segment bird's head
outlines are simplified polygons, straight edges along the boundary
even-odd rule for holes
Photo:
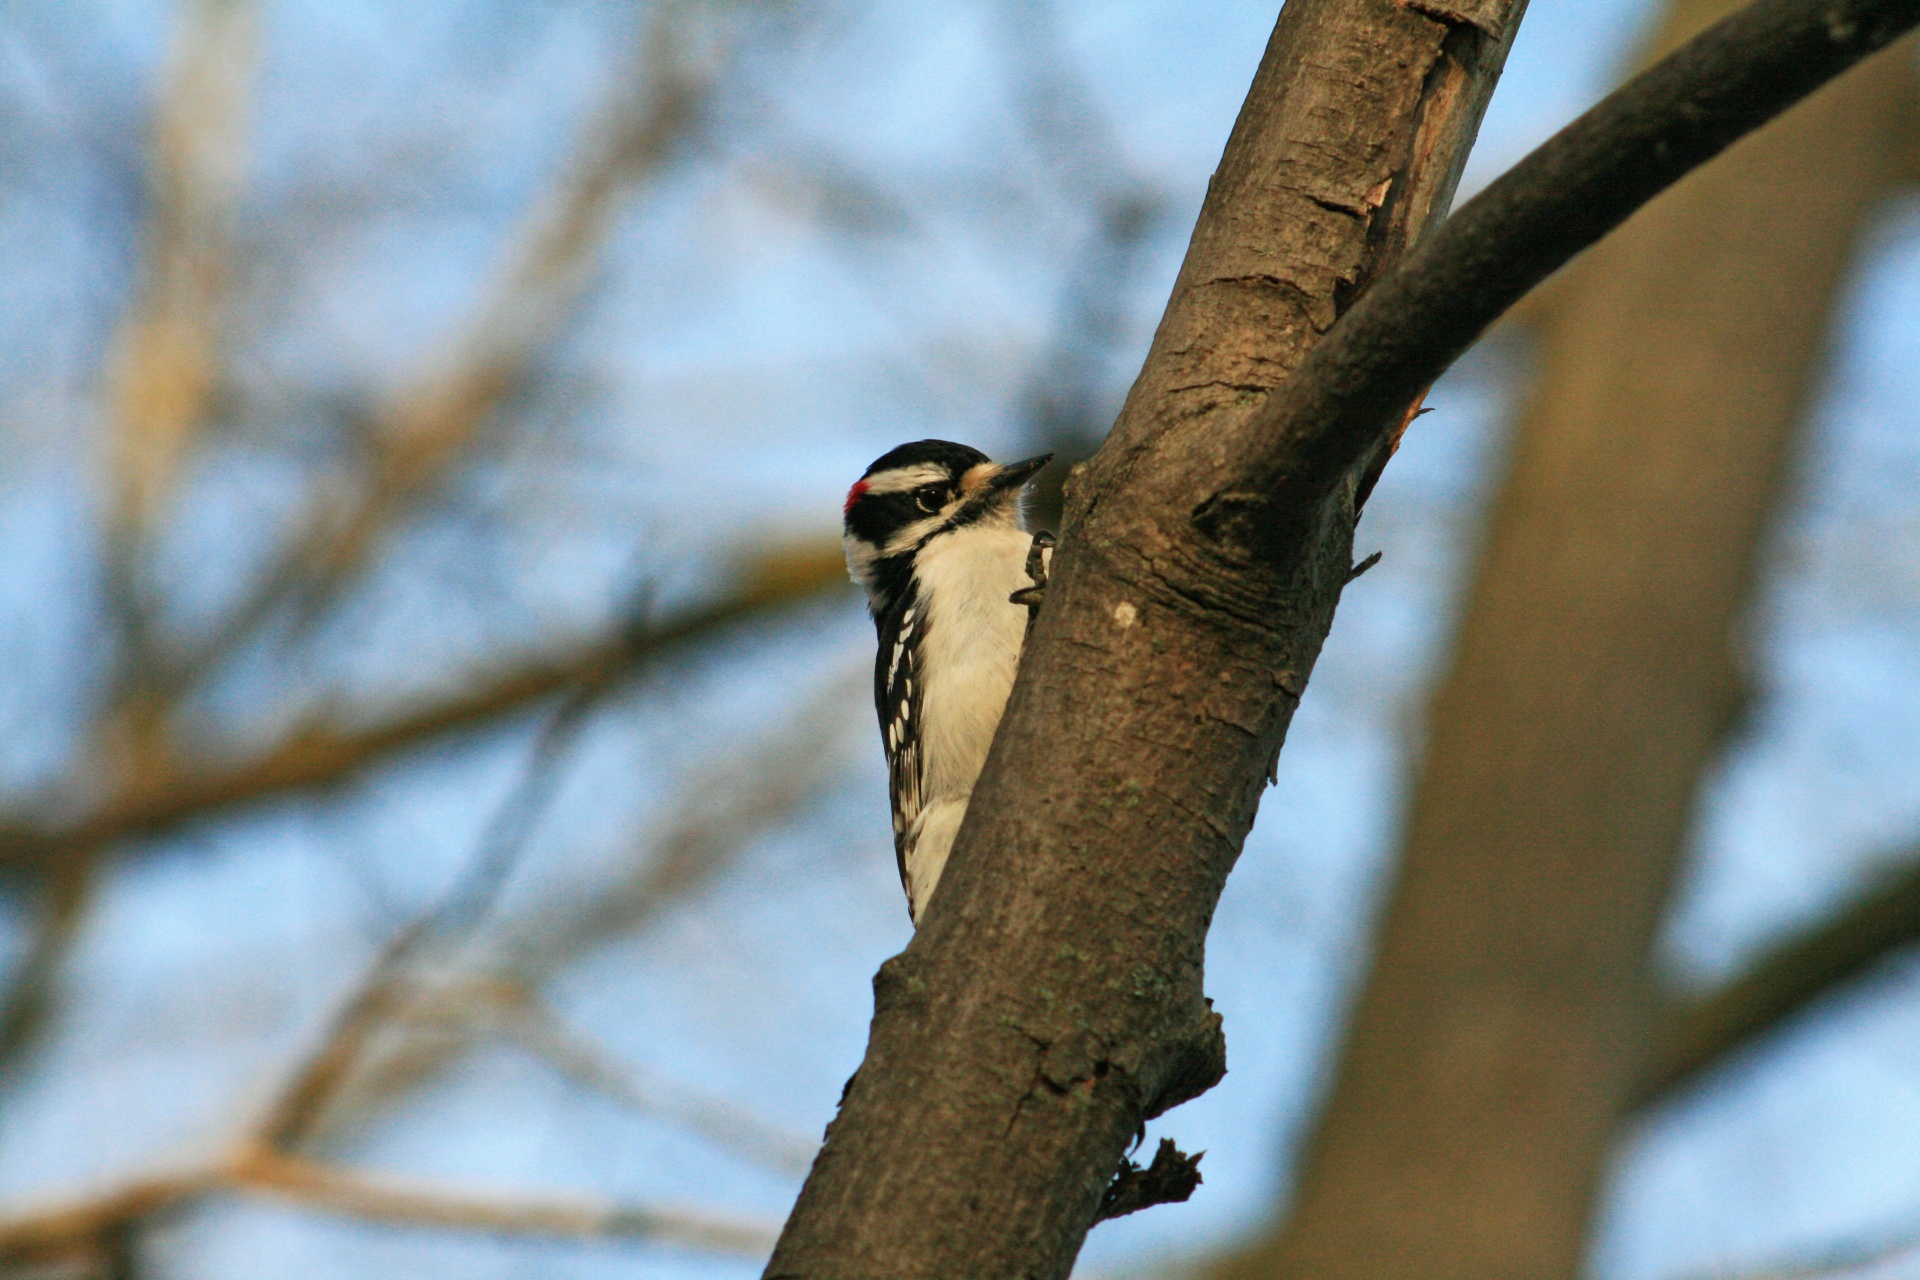
[[[931,539],[968,527],[994,524],[1022,528],[1021,498],[1025,485],[1051,458],[1051,454],[1010,464],[996,464],[978,450],[948,441],[925,440],[901,445],[874,461],[848,492],[844,509],[844,543],[850,575],[876,599],[890,590],[889,578],[910,574],[913,555]]]

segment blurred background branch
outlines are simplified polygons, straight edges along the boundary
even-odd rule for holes
[[[129,685],[137,685],[154,658],[140,569],[148,541],[174,492],[180,469],[213,408],[223,374],[220,353],[225,302],[231,286],[234,225],[245,190],[246,148],[253,71],[258,55],[258,12],[251,0],[191,0],[182,6],[173,63],[154,111],[139,293],[115,343],[111,401],[117,420],[108,552],[108,592],[123,625]],[[130,711],[135,756],[146,749],[138,716]]]
[[[95,1257],[115,1247],[112,1236],[211,1195],[243,1193],[266,1196],[325,1213],[396,1226],[463,1231],[513,1237],[556,1237],[585,1240],[642,1240],[680,1247],[758,1257],[770,1249],[777,1226],[669,1209],[620,1204],[581,1197],[570,1199],[487,1193],[392,1176],[341,1169],[260,1148],[248,1148],[213,1169],[137,1182],[99,1197],[32,1214],[0,1219],[0,1266],[27,1268]]]
[[[1639,1105],[1653,1104],[1752,1047],[1756,1042],[1920,941],[1920,849],[1907,848],[1886,862],[1901,868],[1823,922],[1768,949],[1739,974],[1706,996],[1689,1001],[1670,996],[1656,1021],[1649,1064],[1642,1077],[1636,1099]]]
[[[685,48],[687,27],[700,6],[680,2],[657,5],[633,66],[618,77],[611,102],[583,131],[574,157],[512,235],[478,312],[380,408],[363,430],[368,455],[355,494],[330,494],[309,529],[181,673],[183,684],[241,644],[288,595],[299,596],[299,612],[309,624],[366,561],[380,538],[408,513],[436,493],[450,471],[467,458],[506,401],[523,389],[535,359],[562,330],[585,292],[619,213],[695,140],[725,60],[712,54],[694,64]]]
[[[1670,1086],[1761,1024],[1702,1033],[1702,1015],[1728,1022],[1721,999],[1688,1008],[1664,1033],[1651,1030],[1645,994],[1656,941],[1702,785],[1749,704],[1747,657],[1732,640],[1749,598],[1849,264],[1870,220],[1899,187],[1916,113],[1912,42],[1875,57],[1675,187],[1573,266],[1541,318],[1540,379],[1522,416],[1447,675],[1435,693],[1427,743],[1376,951],[1292,1200],[1262,1238],[1218,1265],[1218,1277],[1576,1274],[1585,1265],[1601,1168],[1612,1156],[1618,1119],[1646,1089]],[[1651,43],[1657,56],[1737,6],[1719,0],[1677,0]],[[1748,981],[1721,998],[1752,999]]]
[[[0,1271],[33,1276],[631,1274],[749,1276],[865,1039],[872,968],[906,941],[868,695],[871,631],[846,583],[834,522],[849,479],[902,439],[952,437],[1005,457],[1055,451],[1035,514],[1053,522],[1066,466],[1096,448],[1139,363],[1273,10],[993,1],[919,9],[824,0],[372,6],[149,0],[105,9],[31,0],[0,11],[0,386],[0,617],[0,1213]],[[1665,493],[1659,555],[1571,560],[1680,573],[1713,550],[1756,564],[1723,662],[1647,657],[1660,671],[1723,675],[1712,727],[1655,839],[1629,974],[1642,1028],[1584,1156],[1611,1160],[1577,1232],[1597,1280],[1659,1280],[1722,1258],[1816,1258],[1794,1240],[1882,1240],[1871,1224],[1910,1220],[1914,902],[1911,833],[1920,829],[1920,680],[1917,492],[1913,70],[1892,60],[1836,89],[1822,128],[1782,133],[1679,214],[1654,212],[1548,288],[1443,384],[1371,501],[1361,536],[1386,559],[1349,593],[1281,770],[1287,821],[1256,827],[1209,939],[1208,978],[1236,1047],[1233,1076],[1165,1122],[1209,1172],[1194,1200],[1101,1226],[1081,1269],[1116,1279],[1197,1267],[1267,1223],[1318,1212],[1330,1137],[1293,1173],[1348,985],[1406,960],[1392,945],[1372,959],[1369,898],[1431,673],[1442,666],[1459,583],[1501,572],[1528,457],[1588,428],[1620,456],[1568,466],[1553,525],[1665,483],[1669,445],[1806,458],[1764,497],[1787,523],[1723,538],[1700,523],[1728,486]],[[1653,5],[1586,0],[1533,14],[1484,128],[1471,186],[1603,89]],[[1561,1008],[1587,971],[1506,952],[1499,940],[1621,920],[1578,894],[1627,883],[1618,856],[1589,878],[1538,872],[1540,843],[1508,863],[1493,926],[1469,928],[1469,881],[1418,877],[1498,992],[1524,986]],[[1469,1191],[1533,1103],[1555,1020],[1529,1013],[1512,1041],[1399,1034],[1487,1107],[1471,1158],[1435,1157],[1454,1192]],[[1569,653],[1578,627],[1546,620],[1551,573],[1516,578],[1529,622],[1487,622],[1481,585],[1459,624],[1457,671],[1532,634]],[[1499,804],[1524,791],[1436,718],[1425,769],[1480,759]],[[1520,399],[1516,468],[1476,569],[1483,498],[1503,471],[1501,418]],[[1559,713],[1529,712],[1517,743],[1590,722],[1598,662]],[[1650,757],[1625,747],[1562,761],[1567,782],[1649,814],[1588,767]],[[1362,1166],[1374,1201],[1417,1205],[1415,1161]],[[1413,1010],[1465,1006],[1423,961]],[[1641,404],[1656,381],[1721,403]],[[1582,619],[1621,598],[1574,578]],[[1691,2],[1669,13],[1656,45],[1705,15]],[[1573,1185],[1532,1166],[1506,1188]]]

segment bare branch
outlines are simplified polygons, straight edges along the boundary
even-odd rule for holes
[[[544,906],[509,925],[492,968],[525,981],[534,981],[597,944],[637,930],[712,881],[750,841],[814,796],[839,761],[833,746],[844,739],[855,677],[834,680],[782,727],[739,757],[724,762],[683,786],[681,806],[639,842],[646,854],[627,860],[628,876]]]
[[[254,1130],[257,1142],[283,1149],[297,1145],[314,1131],[366,1053],[369,1042],[419,998],[405,966],[425,937],[427,921],[422,919],[393,939],[378,957],[359,990],[336,1015],[315,1051],[294,1068]]]
[[[1891,1228],[1854,1240],[1838,1242],[1799,1252],[1764,1266],[1707,1270],[1696,1273],[1690,1280],[1817,1280],[1821,1277],[1840,1277],[1873,1268],[1920,1249],[1920,1231],[1912,1219]]]
[[[775,1233],[771,1225],[681,1210],[657,1209],[582,1198],[544,1200],[452,1190],[426,1181],[342,1169],[285,1155],[261,1146],[244,1150],[231,1164],[231,1178],[237,1187],[282,1198],[304,1206],[366,1220],[409,1226],[451,1228],[508,1236],[544,1236],[583,1239],[640,1239],[701,1250],[758,1257],[769,1251]]]
[[[1759,0],[1712,27],[1611,94],[1471,200],[1357,301],[1248,424],[1226,477],[1232,485],[1268,490],[1282,503],[1298,504],[1337,485],[1359,461],[1377,452],[1409,404],[1521,297],[1667,187],[1920,21],[1920,0]]]
[[[1207,1089],[1225,1068],[1220,1019],[1204,1004],[1201,963],[1206,925],[1324,631],[1313,634],[1351,565],[1336,546],[1325,552],[1327,597],[1301,599],[1308,572],[1192,561],[1187,503],[1157,443],[1163,434],[1184,444],[1197,472],[1346,303],[1446,202],[1519,18],[1520,4],[1477,4],[1469,21],[1454,10],[1373,0],[1288,0],[1211,185],[1155,343],[1104,449],[1070,485],[1061,548],[1080,567],[1053,581],[948,866],[908,948],[877,974],[871,1042],[776,1251],[768,1275],[894,1276],[1001,1273],[1064,1278],[1139,1122]],[[1382,183],[1402,193],[1389,209],[1365,200]]]
[[[179,1206],[217,1188],[224,1178],[219,1170],[205,1169],[137,1180],[102,1195],[53,1208],[0,1217],[0,1266],[15,1267],[53,1262],[92,1251],[115,1229]]]
[[[1185,1202],[1203,1181],[1198,1166],[1205,1152],[1189,1155],[1180,1151],[1171,1139],[1162,1138],[1151,1164],[1143,1167],[1125,1158],[1103,1197],[1095,1218],[1095,1223],[1127,1215],[1160,1204]]]
[[[180,460],[202,422],[219,373],[217,320],[228,290],[233,219],[242,189],[248,85],[257,50],[257,7],[249,0],[188,0],[171,72],[157,108],[150,162],[149,199],[141,293],[120,337],[111,388],[119,426],[115,462],[118,499],[115,518],[119,537],[137,540],[149,528],[174,482]]]
[[[531,214],[509,250],[489,302],[444,354],[380,413],[371,431],[379,450],[366,496],[339,524],[323,529],[299,553],[304,568],[324,588],[338,583],[364,562],[374,541],[471,447],[495,410],[524,380],[535,357],[551,340],[585,289],[620,207],[660,172],[701,123],[701,107],[712,91],[719,60],[693,60],[680,48],[689,5],[660,5],[634,66],[621,77],[621,90],[585,134],[578,154],[557,188]]]
[[[818,1146],[725,1099],[612,1060],[602,1048],[561,1023],[550,1008],[518,988],[521,998],[504,1008],[501,1028],[510,1039],[542,1058],[573,1081],[641,1114],[655,1116],[705,1137],[722,1148],[784,1175],[804,1174]]]
[[[132,790],[74,827],[52,830],[17,822],[0,829],[0,866],[37,873],[83,851],[130,839],[151,836],[181,824],[294,793],[336,785],[427,741],[483,726],[613,672],[628,671],[687,642],[767,611],[813,598],[845,579],[844,559],[837,547],[822,545],[773,549],[746,564],[737,591],[666,623],[538,661],[482,681],[454,697],[358,730],[312,726],[267,753],[226,771],[204,774],[171,771],[139,779]]]
[[[113,345],[109,381],[115,431],[112,458],[113,505],[106,523],[105,600],[122,645],[115,703],[95,731],[110,767],[119,777],[135,777],[167,765],[166,697],[156,686],[159,668],[140,568],[147,541],[175,485],[181,463],[206,419],[220,376],[219,325],[230,286],[233,223],[242,192],[249,79],[257,54],[257,6],[250,0],[187,0],[171,68],[157,108],[149,157],[148,202],[138,296]]]
[[[0,1079],[4,1079],[28,1045],[32,1043],[49,1015],[60,970],[77,934],[91,898],[94,881],[92,859],[81,856],[54,868],[43,883],[39,913],[28,949],[16,965],[0,998]]]
[[[547,722],[536,743],[519,782],[497,808],[472,863],[440,904],[392,940],[313,1054],[295,1070],[257,1128],[257,1140],[278,1151],[296,1147],[322,1122],[373,1036],[405,1012],[419,998],[420,966],[436,957],[445,958],[465,943],[495,902],[557,786],[561,761],[574,743],[589,711],[612,683],[609,675],[581,685]]]
[[[449,1190],[432,1184],[329,1167],[286,1153],[310,1135],[365,1063],[370,1045],[383,1031],[410,1031],[436,997],[472,995],[472,983],[423,988],[422,966],[457,951],[488,911],[552,789],[561,758],[592,706],[630,666],[630,658],[615,653],[574,672],[572,697],[556,711],[534,748],[526,774],[500,808],[470,869],[442,903],[390,942],[312,1053],[292,1069],[277,1095],[228,1162],[214,1169],[144,1180],[77,1204],[0,1220],[0,1263],[52,1261],[103,1248],[150,1216],[213,1192],[240,1189],[269,1194],[327,1211],[396,1224],[465,1229],[496,1234],[631,1239],[752,1256],[764,1255],[774,1239],[772,1226],[708,1215],[580,1198],[543,1200]],[[720,1100],[680,1086],[642,1080],[563,1027],[517,988],[508,994],[496,980],[488,1002],[511,1013],[504,1029],[584,1085],[708,1135],[723,1144],[789,1173],[805,1165],[807,1144]],[[779,596],[821,583],[814,558],[767,559],[754,590]],[[734,836],[753,827],[744,814],[766,819],[803,789],[795,782],[731,810]],[[788,738],[778,740],[785,753],[822,760],[817,706],[805,718],[808,753]],[[707,807],[706,849],[717,855],[726,823]],[[660,881],[664,892],[699,880],[687,855],[678,874]],[[843,569],[834,553],[834,577]]]
[[[514,237],[481,310],[417,376],[376,413],[367,433],[375,451],[361,492],[336,495],[213,635],[168,675],[175,694],[205,676],[291,598],[297,601],[302,624],[315,620],[335,593],[367,563],[376,544],[404,515],[429,499],[446,473],[470,453],[499,409],[525,382],[531,367],[577,305],[622,205],[658,175],[696,129],[719,62],[694,63],[680,48],[687,5],[661,5],[636,57],[602,115],[585,130],[576,156]]]
[[[1767,951],[1736,978],[1703,999],[1668,1007],[1634,1101],[1639,1107],[1655,1104],[1687,1085],[1904,947],[1920,942],[1920,849],[1913,849],[1898,860],[1908,868],[1826,922]]]
[[[1517,7],[1288,2],[1211,186],[1173,299],[1118,426],[1072,488],[1047,598],[940,885],[909,947],[877,973],[870,1045],[769,1265],[768,1276],[1067,1275],[1124,1145],[1142,1121],[1210,1088],[1226,1069],[1220,1018],[1202,999],[1205,932],[1351,572],[1354,487],[1420,392],[1506,305],[1664,186],[1920,18],[1920,0],[1761,0],[1634,81],[1480,197],[1395,269],[1391,262],[1445,203],[1520,14]]]
[[[1127,333],[1127,290],[1136,282],[1143,258],[1168,209],[1166,194],[1132,170],[1118,138],[1082,79],[1072,72],[1073,58],[1061,35],[1056,4],[1006,1],[995,7],[1009,34],[1010,71],[1023,124],[1056,189],[1083,202],[1091,224],[1067,270],[1054,328],[1034,364],[1021,395],[1034,446],[1057,455],[1029,490],[1029,517],[1039,528],[1058,529],[1064,477],[1071,467],[1097,450],[1117,407],[1107,396],[1120,388],[1107,367]]]
[[[98,1251],[119,1232],[211,1195],[238,1191],[264,1195],[328,1213],[399,1226],[463,1230],[510,1237],[554,1237],[585,1240],[639,1240],[699,1250],[758,1257],[769,1251],[775,1234],[773,1225],[686,1210],[646,1207],[584,1197],[543,1199],[452,1188],[423,1180],[349,1170],[286,1155],[248,1143],[220,1166],[135,1181],[95,1198],[0,1219],[0,1267],[45,1265]]]
[[[511,1036],[529,1030],[520,1019],[541,982],[573,958],[615,937],[637,935],[712,882],[759,835],[810,799],[833,772],[838,753],[832,749],[848,728],[847,708],[856,698],[851,680],[835,680],[782,728],[737,757],[703,772],[678,790],[683,799],[677,810],[636,842],[634,854],[618,860],[623,873],[559,895],[499,927],[486,952],[471,962],[472,972],[406,1009],[409,1033],[404,1040],[367,1059],[356,1074],[355,1091],[363,1106],[408,1090],[469,1041],[473,1022],[493,1011],[505,1019],[497,1029]],[[649,1082],[647,1108],[764,1163],[787,1164],[803,1144],[744,1114],[720,1116],[683,1087]],[[584,1065],[563,1052],[552,1063],[566,1071]],[[618,1088],[633,1103],[632,1080]],[[532,1048],[561,1048],[552,1040]]]

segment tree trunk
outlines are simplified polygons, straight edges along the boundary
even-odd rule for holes
[[[1900,178],[1912,146],[1912,47],[1904,43],[1857,69],[1653,203],[1579,265],[1546,307],[1541,384],[1523,421],[1450,673],[1438,693],[1400,870],[1326,1111],[1305,1163],[1289,1223],[1216,1276],[1371,1280],[1573,1276],[1580,1268],[1594,1195],[1617,1117],[1634,1093],[1647,1042],[1644,973],[1700,782],[1745,694],[1734,636],[1828,328],[1829,315],[1864,221]],[[1682,2],[1659,39],[1671,46],[1731,5]]]
[[[1418,392],[1524,293],[1679,177],[1919,22],[1920,0],[1758,0],[1610,97],[1496,183],[1397,266],[1381,271],[1444,204],[1518,16],[1351,0],[1294,0],[1282,18],[1214,183],[1168,313],[1113,436],[1073,487],[1047,599],[945,873],[909,949],[880,968],[869,1047],[768,1267],[769,1277],[1064,1277],[1129,1136],[1147,1119],[1211,1086],[1224,1070],[1224,1044],[1200,983],[1206,929],[1346,580],[1357,497]],[[1365,290],[1320,342],[1312,339],[1359,284]]]
[[[1046,764],[1011,775],[990,761],[953,857],[910,948],[881,968],[869,1049],[768,1269],[768,1277],[1065,1277],[1120,1157],[1142,1120],[1212,1086],[1224,1069],[1222,1038],[1201,991],[1205,931],[1349,568],[1350,509],[1331,535],[1302,541],[1303,561],[1247,583],[1246,566],[1200,562],[1181,529],[1188,491],[1214,433],[1247,420],[1354,296],[1445,210],[1521,13],[1519,0],[1404,6],[1391,0],[1290,0],[1283,11],[1210,189],[1165,317],[1107,448],[1073,483],[1065,538],[1027,667],[1056,675],[1022,680],[1010,704],[995,756],[1013,734]],[[1177,476],[1143,458],[1183,457]],[[1089,678],[1104,690],[1096,704],[1081,693]],[[965,989],[930,976],[964,971]],[[1220,766],[1195,779],[1194,760]]]

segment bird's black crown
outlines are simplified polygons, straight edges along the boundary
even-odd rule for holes
[[[929,439],[901,444],[873,462],[863,474],[863,480],[885,471],[917,465],[930,464],[944,468],[951,476],[958,477],[974,466],[989,461],[987,455],[969,446],[944,440]]]
[[[849,492],[844,512],[846,532],[876,547],[883,546],[893,534],[938,509],[952,495],[964,473],[989,460],[986,454],[969,446],[942,440],[922,440],[900,445],[873,462]],[[926,468],[927,478],[911,488],[887,489],[881,485],[889,475]]]

